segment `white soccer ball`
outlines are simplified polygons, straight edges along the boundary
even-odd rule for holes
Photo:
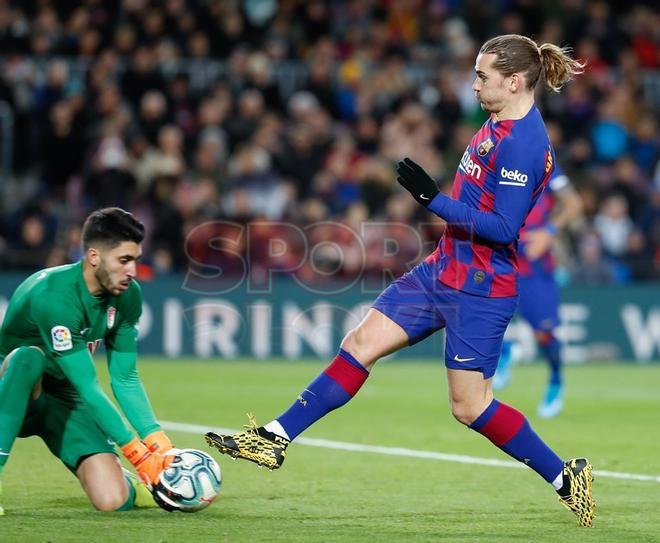
[[[155,501],[162,508],[168,511],[197,512],[209,506],[218,496],[222,482],[221,468],[214,458],[202,451],[194,449],[173,449],[170,454],[174,453],[175,457],[166,470],[160,474],[158,483],[154,486],[152,493]]]

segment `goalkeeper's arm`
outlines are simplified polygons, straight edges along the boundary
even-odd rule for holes
[[[136,367],[137,356],[135,352],[121,352],[109,350],[107,354],[111,388],[124,414],[140,437],[144,438],[151,433],[160,430],[160,426],[157,422]]]
[[[107,435],[119,446],[126,457],[136,468],[139,474],[147,484],[152,484],[157,482],[159,474],[172,459],[158,454],[152,454],[144,443],[135,438],[118,411],[99,385],[92,357],[88,350],[81,350],[57,358],[57,362],[67,378],[71,381],[84,404],[89,407],[94,421],[101,429]]]
[[[151,451],[164,452],[172,448],[171,442],[161,430],[160,426],[156,420],[154,413],[137,370],[137,352],[124,352],[109,350],[107,355],[111,386],[114,395],[124,414],[138,434]]]
[[[65,375],[74,386],[84,404],[89,407],[95,423],[120,447],[125,445],[133,439],[133,434],[116,408],[101,388],[98,382],[95,366],[88,350],[84,349],[64,356],[57,357],[57,362]]]

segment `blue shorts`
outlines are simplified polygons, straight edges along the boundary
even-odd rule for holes
[[[473,295],[446,286],[437,279],[437,270],[431,264],[424,262],[396,280],[377,297],[372,307],[385,315],[404,329],[408,336],[410,345],[417,343],[438,330],[446,327],[445,364],[447,368],[469,370],[482,372],[485,379],[492,377],[497,367],[505,331],[515,311],[518,297],[492,298]]]
[[[560,297],[558,284],[551,275],[535,275],[519,278],[519,313],[530,325],[536,331],[550,332],[560,325],[559,312]]]

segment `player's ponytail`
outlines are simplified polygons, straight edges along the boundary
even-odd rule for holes
[[[556,92],[558,92],[565,83],[572,79],[574,75],[583,73],[586,63],[574,59],[569,56],[570,48],[561,48],[553,44],[545,43],[540,46],[539,49],[543,71],[543,76],[547,87]]]
[[[575,75],[583,73],[585,64],[574,59],[569,56],[570,49],[546,43],[538,46],[536,42],[528,37],[516,34],[509,34],[495,37],[485,42],[478,53],[483,54],[495,54],[497,58],[492,66],[506,77],[516,73],[524,74],[528,89],[534,89],[542,75],[545,83],[549,88],[556,92]]]

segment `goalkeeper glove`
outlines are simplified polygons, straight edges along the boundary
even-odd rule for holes
[[[398,175],[397,180],[405,189],[409,191],[416,201],[426,208],[439,192],[436,183],[426,172],[422,167],[409,158],[405,158],[404,160],[397,163],[396,170]]]
[[[136,437],[127,444],[121,447],[122,452],[127,459],[135,468],[139,476],[150,489],[159,481],[159,476],[173,460],[175,456],[150,452],[145,444]]]
[[[146,436],[143,440],[144,444],[146,445],[150,452],[155,452],[159,453],[164,454],[171,450],[173,446],[170,440],[166,434],[162,430],[153,432]]]

